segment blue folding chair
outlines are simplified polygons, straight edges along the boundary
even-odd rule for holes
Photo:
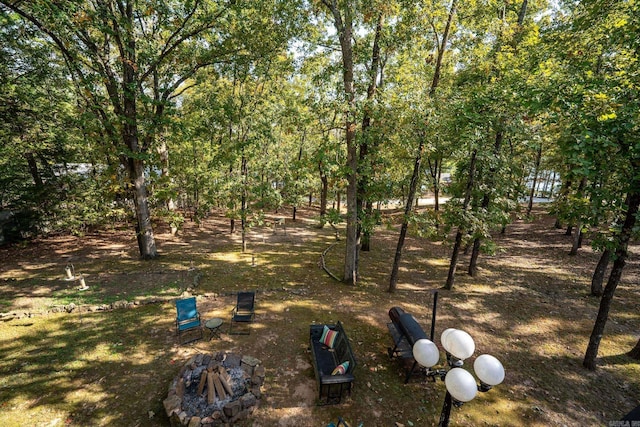
[[[197,310],[195,297],[191,297],[183,299],[176,300],[176,308],[177,312],[176,323],[177,333],[181,344],[183,344],[203,338],[203,331],[201,327],[201,321],[199,312]],[[193,331],[199,331],[199,336],[183,342],[181,339],[183,333],[187,333]]]
[[[327,427],[350,427],[350,423],[349,425],[342,417],[338,417],[338,423],[336,424],[332,422],[327,425]],[[363,427],[363,422],[362,422],[357,426],[359,427]]]

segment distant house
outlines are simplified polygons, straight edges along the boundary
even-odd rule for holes
[[[53,171],[56,176],[73,175],[78,175],[86,178],[90,176],[95,169],[100,170],[104,169],[104,165],[94,165],[90,163],[67,163],[65,164],[57,164],[53,166]]]

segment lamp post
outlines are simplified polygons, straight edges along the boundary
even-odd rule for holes
[[[484,354],[477,357],[473,366],[476,375],[480,381],[479,386],[474,376],[463,368],[464,360],[472,356],[475,351],[475,343],[469,334],[461,330],[451,328],[445,330],[441,335],[441,343],[446,352],[446,364],[444,368],[431,369],[438,363],[440,356],[437,346],[431,341],[427,339],[421,339],[415,342],[412,351],[415,360],[426,369],[426,376],[435,380],[439,378],[445,382],[446,390],[445,398],[438,426],[445,427],[449,425],[451,406],[459,406],[473,399],[478,391],[486,392],[503,381],[505,374],[504,369],[500,361],[492,355]]]

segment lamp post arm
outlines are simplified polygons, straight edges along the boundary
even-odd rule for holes
[[[483,392],[487,392],[492,389],[492,386],[488,384],[481,382],[478,386],[478,391]]]

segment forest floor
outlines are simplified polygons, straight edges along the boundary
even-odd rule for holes
[[[468,331],[476,341],[476,356],[485,352],[497,356],[506,368],[504,383],[451,412],[451,426],[578,426],[607,425],[640,404],[640,364],[624,355],[638,342],[640,330],[640,246],[636,243],[617,290],[599,353],[599,368],[592,373],[581,366],[600,300],[589,296],[590,279],[599,255],[590,249],[588,238],[577,256],[568,256],[572,238],[553,227],[555,221],[539,206],[530,220],[517,219],[503,235],[496,235],[497,253],[480,257],[477,277],[466,275],[468,257],[462,255],[452,292],[441,289],[447,274],[451,247],[410,234],[405,245],[396,293],[386,292],[398,234],[397,215],[388,214],[372,239],[372,251],[361,253],[359,285],[355,287],[336,282],[319,267],[321,253],[337,240],[331,228],[318,229],[314,210],[299,210],[297,222],[287,218],[285,228],[253,228],[248,235],[247,252],[241,253],[240,233],[229,234],[229,219],[212,216],[198,226],[188,221],[176,237],[163,226],[155,227],[160,258],[150,261],[139,260],[132,230],[117,227],[80,236],[56,236],[0,249],[0,353],[0,426],[168,426],[162,403],[170,383],[190,356],[197,353],[235,352],[260,358],[267,372],[260,406],[242,426],[325,426],[340,416],[355,426],[436,426],[445,392],[444,383],[413,379],[405,386],[402,366],[387,357],[389,309],[396,305],[413,314],[429,334],[433,291],[439,290],[435,343],[444,329],[454,327]],[[358,362],[352,395],[338,405],[316,406],[317,391],[308,344],[309,324],[342,321]],[[192,293],[199,296],[198,307],[204,318],[224,318],[222,338],[179,345],[175,333],[175,298],[197,283]],[[238,290],[257,290],[257,316],[249,335],[230,335],[225,332]],[[343,240],[327,253],[327,266],[341,276],[344,245]],[[77,291],[77,282],[63,280],[66,264],[84,277],[89,290]],[[96,310],[100,305],[120,301],[138,302],[132,309]],[[70,309],[72,303],[79,307],[68,313],[52,313],[55,307]]]

